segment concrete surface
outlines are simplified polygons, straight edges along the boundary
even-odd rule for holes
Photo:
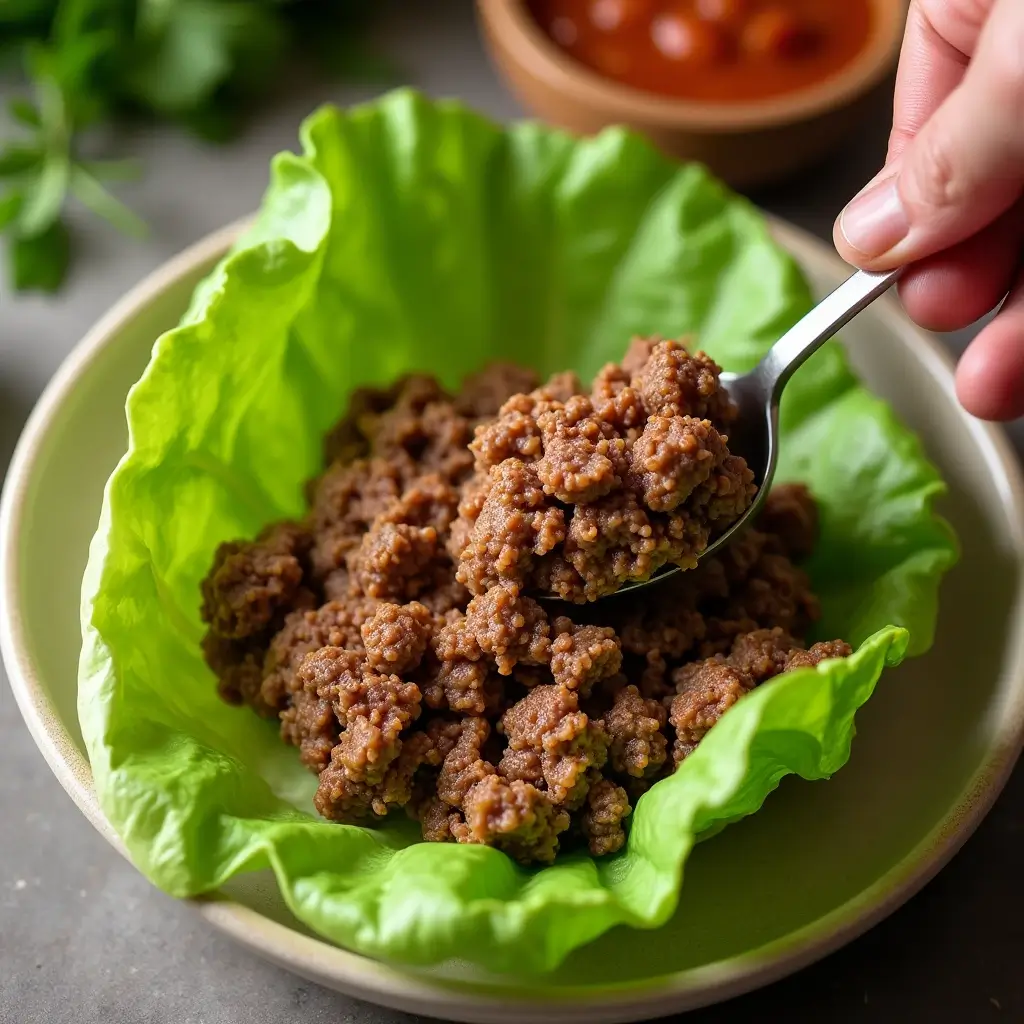
[[[95,833],[54,780],[20,720],[9,690],[0,679],[0,1021],[57,1024],[264,1024],[293,1021],[386,1024],[415,1020],[346,999],[264,964],[206,926],[188,908],[154,890]],[[689,1024],[731,1024],[764,1021],[894,1024],[910,1019],[965,1022],[1024,1021],[1024,878],[1019,868],[1024,852],[1024,772],[1019,770],[994,811],[952,865],[915,900],[863,939],[796,977],[739,1001],[686,1017]],[[323,99],[351,102],[371,92],[321,84],[296,86],[262,115],[243,139],[227,148],[204,146],[169,128],[138,131],[124,145],[145,162],[145,179],[122,194],[154,228],[150,240],[136,245],[93,223],[81,223],[80,257],[69,285],[56,300],[0,297],[0,462],[4,466],[29,408],[63,357],[97,317],[141,276],[196,239],[255,208],[265,185],[269,157],[281,148],[294,148],[298,120]],[[477,38],[468,1],[441,4],[409,1],[390,7],[379,25],[380,44],[403,65],[408,81],[435,95],[457,95],[498,118],[519,113],[490,70]],[[826,167],[785,188],[755,197],[763,206],[826,238],[839,207],[880,163],[884,150],[886,110],[880,110],[872,126]]]

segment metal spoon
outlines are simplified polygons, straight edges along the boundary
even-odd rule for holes
[[[758,491],[751,507],[700,554],[701,559],[713,554],[725,545],[758,514],[770,489],[779,456],[779,403],[785,386],[796,370],[816,351],[868,305],[888,290],[900,277],[902,269],[881,273],[859,271],[851,276],[810,311],[777,341],[752,371],[742,375],[722,373],[721,382],[740,409],[737,420],[729,432],[729,449],[745,458],[758,484]],[[663,580],[681,571],[678,566],[667,566],[647,580],[625,584],[609,597],[632,593]],[[552,595],[545,595],[548,600],[558,600]]]

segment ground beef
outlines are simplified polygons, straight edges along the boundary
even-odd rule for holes
[[[542,433],[535,418],[515,409],[510,409],[494,420],[484,422],[476,428],[475,436],[470,448],[475,457],[476,470],[484,472],[508,459],[519,459],[526,462],[536,461],[543,454]]]
[[[489,712],[493,713],[501,704],[504,692],[501,680],[487,661],[458,658],[441,662],[436,671],[435,681],[440,690],[440,696],[431,698],[430,703],[435,707],[446,707],[453,711],[476,715],[483,715]]]
[[[807,650],[796,649],[791,651],[782,671],[788,671],[792,669],[808,667],[815,667],[823,661],[848,657],[852,652],[851,646],[842,641],[836,640],[816,643]]]
[[[644,699],[635,685],[627,685],[615,693],[613,707],[603,716],[603,725],[609,737],[609,765],[614,772],[638,778],[655,776],[667,759],[667,739],[663,732],[667,717],[664,707],[656,700]]]
[[[364,598],[349,602],[331,601],[314,611],[299,611],[291,613],[285,620],[283,628],[271,639],[264,662],[260,697],[265,704],[279,711],[286,707],[291,695],[297,688],[295,674],[306,654],[327,647],[346,648],[362,652],[363,648],[360,628],[364,620],[373,614],[378,604],[376,600]]]
[[[729,425],[736,417],[736,408],[719,384],[720,367],[701,351],[693,354],[679,341],[666,340],[657,342],[651,347],[649,356],[642,366],[633,373],[632,385],[640,394],[649,415],[698,417]]]
[[[464,823],[453,825],[452,831],[457,841],[491,845],[503,850],[516,860],[525,863],[548,863],[553,861],[558,850],[558,836],[570,826],[570,815],[531,784],[517,780],[509,782],[495,774],[489,774],[470,789],[465,799]]]
[[[693,568],[706,544],[747,507],[755,492],[749,469],[727,446],[732,409],[712,361],[676,342],[635,338],[621,365],[607,364],[586,394],[575,374],[558,374],[539,387],[533,372],[498,365],[466,379],[462,394],[450,397],[433,378],[414,374],[387,388],[361,390],[324,444],[328,467],[308,488],[310,511],[304,523],[272,525],[256,538],[222,545],[202,586],[203,652],[225,700],[280,719],[281,736],[319,780],[313,804],[324,817],[341,822],[375,821],[399,807],[418,821],[426,840],[494,845],[522,863],[548,862],[573,843],[597,855],[613,854],[625,844],[631,804],[688,756],[731,705],[776,675],[851,653],[842,640],[804,646],[818,606],[800,562],[813,552],[818,511],[806,487],[782,484],[768,496],[758,522],[700,565],[633,599],[592,600],[671,563]],[[536,588],[574,603],[571,619],[528,596]]]
[[[456,404],[457,411],[474,420],[490,419],[496,416],[502,406],[511,396],[533,390],[539,384],[539,378],[535,371],[514,364],[495,362],[464,378]]]
[[[756,685],[784,671],[790,654],[798,646],[793,638],[780,627],[769,629],[761,629],[739,635],[734,641],[727,660],[740,672],[750,686]]]
[[[331,702],[318,697],[316,693],[299,690],[280,714],[282,740],[299,748],[301,762],[317,775],[324,770],[330,762],[332,751],[338,743],[340,734],[340,725]]]
[[[607,734],[600,720],[591,720],[579,708],[579,700],[574,692],[558,685],[537,686],[503,715],[501,725],[510,752],[532,751],[539,755],[543,778],[550,796],[555,803],[564,803],[585,780],[589,768],[602,768],[607,758]]]
[[[203,582],[201,616],[213,632],[223,638],[242,639],[255,636],[266,630],[283,611],[287,611],[302,588],[304,573],[303,563],[310,546],[310,535],[298,525],[276,524],[266,529],[254,542],[228,542],[220,545],[215,555],[213,567]]]
[[[616,852],[624,845],[626,836],[622,821],[632,812],[626,790],[607,779],[601,779],[590,787],[583,812],[580,819],[582,831],[587,840],[589,850],[596,857]]]
[[[444,759],[437,781],[437,792],[439,797],[450,806],[462,809],[469,790],[486,777],[495,774],[495,768],[482,757],[482,749],[490,734],[491,728],[489,722],[481,717],[468,717],[462,720],[462,730],[454,746]]]
[[[709,421],[685,416],[654,415],[649,418],[642,432],[633,445],[630,453],[631,469],[644,503],[651,510],[666,512],[675,509],[688,499],[698,486],[706,482],[715,468],[721,465],[727,456],[726,440]]]
[[[360,631],[368,665],[377,670],[386,669],[399,674],[411,671],[418,667],[427,648],[434,626],[434,617],[428,608],[418,602],[400,606],[392,603],[383,603],[377,607],[372,616],[361,624]]]
[[[579,395],[573,397],[562,407],[544,413],[535,421],[541,433],[543,453],[537,464],[537,473],[545,493],[564,503],[579,504],[594,501],[621,485],[627,465],[626,443],[617,433],[612,425],[597,417],[588,398]]]
[[[786,556],[795,561],[801,561],[812,553],[817,538],[818,524],[818,508],[807,487],[799,482],[775,485],[766,499],[759,516],[759,527],[766,534],[772,536]]]
[[[474,644],[478,650],[491,657],[501,675],[509,675],[516,664],[546,664],[550,659],[550,627],[546,613],[536,601],[521,594],[518,587],[511,585],[500,585],[471,600],[467,608],[465,618],[462,622],[468,642]]]
[[[362,538],[359,545],[349,556],[349,572],[356,585],[363,593],[379,599],[394,598],[405,600],[416,597],[429,583],[432,575],[430,570],[441,553],[437,530],[432,526],[421,527],[407,524],[378,521]]]
[[[580,591],[554,590],[562,599],[579,603],[597,599],[616,590],[630,580],[647,578],[669,561],[675,548],[663,522],[657,519],[639,503],[635,494],[629,491],[619,491],[600,500],[577,508],[570,523],[566,544],[566,554],[580,581]]]
[[[507,399],[495,419],[477,425],[473,447],[477,472],[451,531],[450,552],[460,559],[459,578],[475,594],[502,580],[548,591],[567,601],[583,604],[613,592],[627,582],[645,579],[668,563],[691,569],[713,534],[726,529],[750,504],[757,489],[745,461],[727,448],[727,436],[717,428],[733,419],[734,407],[719,384],[719,368],[703,354],[692,355],[677,342],[650,341],[631,346],[632,370],[610,364],[599,373],[588,398],[573,377],[553,378],[543,387]]]
[[[703,737],[729,708],[747,692],[744,676],[724,659],[717,657],[702,662],[692,663],[676,670],[674,677],[679,692],[669,705],[669,721],[677,733],[672,757],[677,765],[694,750]]]
[[[589,696],[595,684],[618,673],[622,662],[621,646],[612,628],[592,625],[575,625],[566,617],[558,617],[551,626],[555,636],[550,648],[550,668],[556,684],[578,692],[581,697]]]
[[[609,363],[595,376],[590,397],[597,416],[611,425],[628,441],[632,441],[644,425],[647,415],[640,393],[630,385],[631,374],[617,364]]]
[[[459,490],[438,473],[428,473],[416,477],[407,484],[397,499],[387,505],[375,518],[374,523],[388,523],[434,528],[442,540],[447,538],[452,524],[457,515],[459,500]]]
[[[490,471],[487,495],[468,533],[468,542],[462,551],[456,578],[475,594],[482,594],[489,588],[504,582],[522,585],[536,556],[545,554],[563,541],[565,536],[564,513],[560,508],[547,505],[543,490],[532,466],[516,459],[507,459]]]
[[[211,630],[206,633],[201,644],[204,658],[218,679],[218,694],[229,704],[250,706],[263,717],[275,717],[278,711],[278,707],[263,700],[260,693],[263,680],[263,664],[266,651],[259,643],[251,640],[236,641],[219,635]]]

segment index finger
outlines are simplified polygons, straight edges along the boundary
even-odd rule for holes
[[[890,136],[887,163],[896,159],[962,79],[994,0],[912,0],[900,56],[895,92],[893,129]]]

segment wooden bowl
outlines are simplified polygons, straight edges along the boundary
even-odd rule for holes
[[[683,160],[702,162],[733,188],[749,188],[778,180],[821,159],[856,128],[887,86],[899,50],[906,18],[907,0],[871,0],[874,11],[870,36],[856,59],[835,74],[808,88],[765,100],[747,103],[687,101],[658,96],[604,78],[560,50],[538,26],[522,0],[476,0],[484,37],[494,62],[519,100],[537,116],[580,134],[591,134],[610,124],[624,124],[644,133],[666,152]]]

